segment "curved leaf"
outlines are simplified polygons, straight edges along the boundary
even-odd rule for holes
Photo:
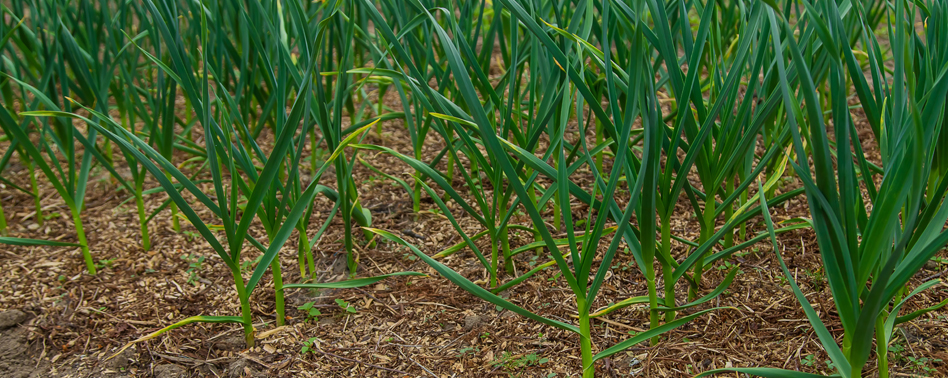
[[[80,247],[83,245],[72,243],[55,241],[51,240],[45,240],[24,238],[6,237],[0,237],[0,244],[16,245],[21,246],[71,246]]]
[[[362,287],[376,283],[390,277],[399,276],[427,276],[426,274],[417,272],[405,271],[407,272],[400,272],[371,277],[346,280],[345,281],[318,283],[310,283],[284,284],[282,289],[297,288],[324,289],[329,288],[337,289],[354,288]]]

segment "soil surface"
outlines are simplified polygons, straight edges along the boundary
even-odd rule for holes
[[[231,324],[191,324],[134,346],[108,360],[124,344],[189,316],[240,314],[230,271],[185,221],[180,232],[172,231],[168,209],[149,223],[153,245],[149,252],[142,249],[134,201],[117,187],[104,169],[94,168],[82,218],[93,255],[100,267],[98,276],[87,275],[78,248],[0,246],[0,376],[5,377],[503,377],[571,377],[580,371],[579,336],[530,321],[472,296],[439,275],[403,247],[381,241],[370,247],[360,232],[356,232],[360,277],[403,271],[425,272],[429,277],[395,277],[361,289],[287,292],[287,325],[276,328],[272,280],[268,272],[251,297],[258,346],[247,350],[241,327]],[[826,355],[788,285],[769,243],[761,242],[727,261],[741,271],[727,291],[715,300],[684,313],[724,306],[664,336],[657,345],[640,344],[596,364],[597,376],[687,377],[713,368],[767,366],[830,374]],[[395,232],[430,256],[462,240],[431,199],[423,195],[420,214],[412,213],[411,194],[359,163],[354,175],[363,205],[372,211],[374,227]],[[902,376],[948,376],[948,312],[941,310],[923,315],[898,329],[889,356],[893,371]],[[0,199],[10,224],[10,236],[77,242],[71,215],[50,184],[40,179],[44,217],[42,224],[36,218],[31,197],[8,187],[0,188]],[[808,229],[779,234],[780,249],[796,280],[832,333],[842,334],[813,234]],[[564,280],[547,270],[502,294],[512,302],[546,317],[574,323],[575,303]],[[594,353],[648,329],[648,313],[642,306],[631,306],[594,320]],[[646,293],[645,281],[629,254],[619,253],[594,309]],[[336,218],[315,248],[320,281],[346,279],[342,223]],[[410,137],[399,121],[386,121],[381,134],[371,131],[364,143],[383,145],[411,155]],[[488,275],[468,248],[441,261],[469,279],[483,282]],[[684,195],[675,212],[671,233],[692,241],[698,237],[698,224]],[[359,156],[375,167],[410,182],[411,168],[389,155],[362,152]],[[285,282],[300,282],[295,232],[280,255]],[[913,298],[904,314],[948,299],[948,287],[941,284]],[[809,216],[804,196],[771,210],[775,221]],[[914,278],[912,285],[945,275],[948,266],[934,260]],[[705,294],[721,282],[730,267],[720,264],[703,276],[702,289]],[[319,196],[309,234],[314,235],[332,208],[332,202]],[[14,162],[2,175],[18,185],[29,186],[26,168]],[[517,255],[516,268],[520,274],[547,258],[532,252]],[[459,225],[472,235],[483,229],[452,203]],[[514,230],[509,240],[513,248],[532,243],[534,235]],[[433,139],[422,152],[428,162],[444,145]],[[747,236],[765,231],[759,217],[748,222]],[[588,216],[588,206],[572,203],[574,220]],[[145,198],[148,209],[156,209],[166,197],[156,194]],[[321,314],[314,318],[296,308],[312,302]],[[793,178],[782,181],[778,194],[799,186]],[[672,248],[679,261],[689,248],[676,241]],[[259,222],[250,231],[259,240],[267,240]],[[526,215],[515,215],[510,224],[531,225]],[[248,245],[243,260],[252,261],[260,253]],[[675,287],[680,300],[686,297],[687,286]],[[355,312],[341,308],[336,299],[346,300]],[[462,180],[454,182],[460,193],[468,193]],[[477,247],[489,251],[489,242],[481,239]],[[198,212],[210,222],[210,211]],[[876,145],[864,138],[865,149]],[[335,175],[327,171],[327,186]],[[176,164],[190,158],[182,153]],[[158,186],[150,179],[145,188]]]

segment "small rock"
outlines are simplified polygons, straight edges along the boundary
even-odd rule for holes
[[[128,368],[131,365],[135,352],[132,348],[129,348],[122,352],[122,353],[107,361],[107,367],[112,370],[120,370]]]
[[[2,312],[0,312],[0,330],[10,328],[19,324],[27,320],[28,315],[22,311],[14,309]]]
[[[473,329],[483,323],[483,318],[478,315],[467,316],[464,320],[464,327],[461,329],[465,332],[469,331]]]
[[[35,230],[36,230],[39,228],[39,224],[35,223],[32,223],[27,226],[27,228],[32,231]]]
[[[214,349],[225,351],[240,351],[246,349],[247,345],[245,337],[242,335],[237,335],[224,338],[213,345]]]
[[[227,373],[229,377],[234,378],[240,378],[244,372],[244,368],[248,367],[249,361],[243,357],[232,362],[227,368]]]
[[[267,375],[255,370],[256,367],[247,358],[240,358],[231,363],[226,370],[228,378],[250,378],[263,377]]]
[[[336,276],[344,274],[348,271],[348,262],[347,257],[345,253],[339,253],[336,257],[331,266],[330,270],[332,276]]]
[[[935,261],[931,260],[929,260],[924,264],[924,268],[927,270],[931,271],[935,271],[939,269],[940,268],[940,264]]]
[[[177,365],[172,364],[158,365],[154,370],[155,376],[157,378],[187,378],[187,371],[183,368]]]

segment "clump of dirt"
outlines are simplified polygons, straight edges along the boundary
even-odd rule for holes
[[[483,318],[478,315],[472,315],[464,318],[464,326],[462,330],[466,332],[480,326],[483,322]]]
[[[155,378],[184,378],[188,377],[187,370],[177,365],[171,364],[158,365],[154,370]]]
[[[217,350],[223,351],[227,351],[236,352],[246,349],[247,346],[245,337],[241,334],[242,335],[236,335],[223,338],[213,344],[213,348]]]
[[[11,378],[26,378],[41,377],[49,368],[47,363],[43,361],[36,363],[37,357],[32,355],[34,351],[30,347],[27,337],[28,333],[28,328],[21,325],[31,318],[28,313],[14,309],[0,312],[0,376]]]
[[[247,359],[245,358],[241,358],[232,362],[227,369],[227,376],[230,378],[250,378],[265,377],[267,375],[258,371],[256,366]]]
[[[106,371],[113,372],[124,372],[135,363],[134,357],[135,359],[136,352],[133,348],[129,348],[108,360],[104,364]]]

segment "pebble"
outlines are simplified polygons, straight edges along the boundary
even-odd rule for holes
[[[155,378],[185,378],[188,376],[187,371],[183,368],[177,365],[171,364],[160,365],[154,368]]]
[[[28,315],[22,311],[14,309],[15,310],[11,310],[0,312],[0,330],[10,328],[19,324],[27,320]]]

